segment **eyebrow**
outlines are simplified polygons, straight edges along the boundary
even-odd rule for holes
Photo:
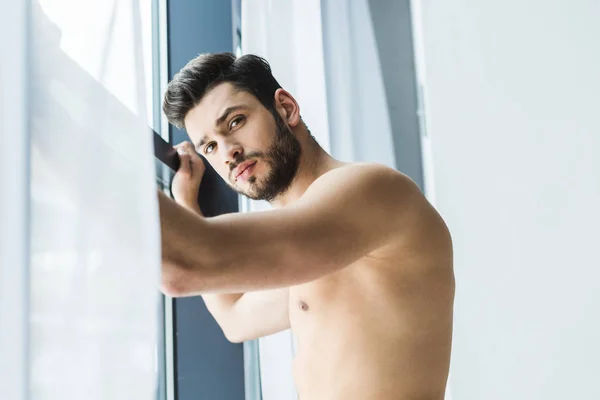
[[[220,117],[217,118],[215,122],[215,126],[217,127],[223,124],[230,114],[241,109],[245,109],[246,107],[242,105],[235,105],[229,107],[224,110]],[[208,140],[208,135],[204,135],[201,139],[196,145],[196,148],[199,148],[203,146]]]
[[[230,114],[241,109],[247,108],[245,106],[241,105],[235,105],[225,109],[221,116],[215,121],[215,126],[219,126],[225,122],[225,121]]]
[[[206,135],[204,135],[199,142],[195,144],[195,147],[197,151],[208,141],[208,136]]]

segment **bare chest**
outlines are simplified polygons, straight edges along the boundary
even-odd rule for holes
[[[396,399],[405,390],[407,399],[417,392],[423,398],[436,398],[431,391],[442,393],[448,364],[451,332],[451,296],[442,294],[447,290],[450,294],[451,280],[440,287],[439,282],[444,280],[443,275],[432,276],[426,273],[415,273],[410,261],[399,260],[393,265],[381,259],[366,259],[345,269],[310,283],[291,288],[289,311],[291,326],[297,340],[297,350],[294,365],[294,374],[301,398],[325,398],[330,399],[361,398]],[[415,361],[414,354],[419,354],[423,365]]]
[[[314,281],[290,288],[289,316],[292,329],[300,341],[326,340],[328,334],[335,336],[341,332],[358,340],[364,335],[381,334],[390,330],[418,329],[431,328],[440,314],[447,315],[451,308],[453,297],[453,273],[450,265],[446,265],[442,262],[429,265],[419,257],[403,257],[395,254],[391,257],[370,255],[343,269]]]
[[[308,334],[315,330],[342,328],[346,330],[359,320],[366,317],[370,318],[387,310],[394,304],[399,305],[399,300],[402,294],[392,282],[402,280],[401,274],[398,269],[381,260],[365,258],[341,270],[311,282],[291,288],[290,293],[289,315],[292,328],[296,335]]]

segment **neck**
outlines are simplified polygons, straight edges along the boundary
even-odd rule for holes
[[[271,204],[274,208],[282,208],[292,203],[302,196],[303,194],[316,179],[327,172],[344,164],[336,160],[331,156],[317,143],[312,138],[307,130],[296,135],[302,147],[302,153],[299,164],[297,173],[290,186],[287,191],[278,196]]]

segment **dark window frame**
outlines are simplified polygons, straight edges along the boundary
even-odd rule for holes
[[[223,400],[239,400],[245,398],[243,345],[231,343],[224,336],[221,329],[207,309],[200,296],[167,300],[164,305],[172,308],[173,337],[166,340],[173,340],[173,364],[174,400],[218,399]],[[167,75],[169,80],[191,59],[200,53],[209,52],[233,52],[235,33],[233,11],[236,1],[208,0],[189,1],[183,0],[166,0],[167,62]],[[205,216],[209,217],[239,211],[238,196],[220,177],[207,162],[207,169],[200,188],[199,205]],[[188,139],[187,134],[173,126],[169,126],[168,144],[154,131],[156,157],[173,171],[177,169],[178,158],[172,146]]]

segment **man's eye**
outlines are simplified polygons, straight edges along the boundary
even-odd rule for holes
[[[205,154],[209,154],[213,152],[215,147],[216,147],[216,143],[212,142],[207,145],[204,150]]]
[[[232,129],[234,128],[241,123],[244,119],[244,117],[242,116],[238,116],[231,121],[230,125],[230,129]]]

